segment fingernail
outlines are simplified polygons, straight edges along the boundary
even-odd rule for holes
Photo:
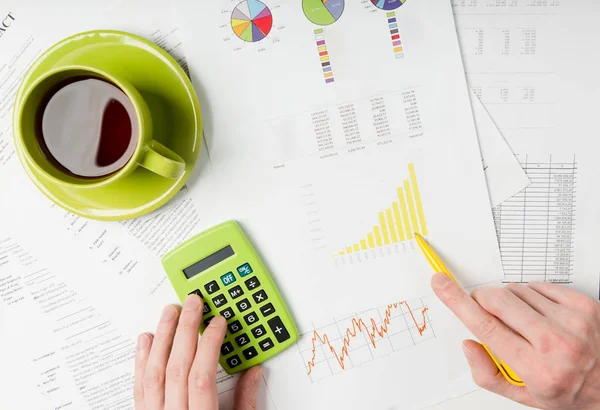
[[[178,312],[177,308],[173,305],[169,305],[164,308],[161,319],[161,321],[169,321],[174,320],[178,313]]]
[[[209,326],[210,327],[216,328],[224,326],[226,321],[225,320],[222,316],[216,316],[210,321]]]
[[[260,383],[260,382],[262,378],[262,369],[263,368],[259,367],[254,376],[254,380],[256,384]]]
[[[191,294],[185,299],[183,307],[183,310],[190,311],[192,311],[199,310],[201,303],[199,296],[195,294]]]
[[[463,352],[465,356],[469,361],[471,360],[473,356],[473,352],[469,349],[467,344],[465,343],[467,342],[463,342],[462,347]]]
[[[442,290],[452,283],[452,280],[446,275],[442,273],[436,273],[433,277],[431,281],[431,285],[434,290]]]
[[[149,345],[149,338],[147,334],[141,334],[138,336],[137,343],[137,348],[139,352],[143,352],[146,351]]]

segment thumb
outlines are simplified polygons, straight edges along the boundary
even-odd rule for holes
[[[482,345],[472,340],[465,340],[463,343],[463,351],[471,369],[473,379],[477,385],[487,390],[528,406],[535,406],[535,401],[530,395],[527,388],[513,385],[506,380]]]
[[[257,406],[257,394],[261,379],[262,379],[262,368],[259,366],[255,366],[244,373],[241,377],[237,385],[235,393],[235,399],[234,410],[256,410]]]

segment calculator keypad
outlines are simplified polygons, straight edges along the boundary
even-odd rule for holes
[[[240,322],[236,320],[228,325],[228,328],[231,334],[234,334],[242,330],[242,326]]]
[[[247,361],[257,356],[258,354],[257,350],[253,347],[250,347],[250,348],[243,350],[243,355]]]
[[[236,344],[240,347],[242,347],[249,343],[250,343],[250,339],[247,334],[243,334],[235,338],[235,340]]]
[[[245,316],[244,317],[244,321],[247,323],[245,324],[251,325],[257,322],[259,319],[258,315],[255,313],[253,312],[249,314]]]
[[[241,301],[236,303],[236,305],[239,311],[242,312],[246,311],[246,310],[250,309],[251,305],[248,299],[244,299]]]
[[[203,313],[205,317],[204,323],[206,327],[214,317],[215,311],[226,319],[228,330],[220,351],[228,366],[232,369],[242,365],[245,360],[252,360],[259,356],[259,352],[265,352],[275,347],[277,343],[283,343],[291,337],[280,316],[276,315],[276,310],[273,304],[276,300],[269,301],[269,294],[261,286],[261,281],[257,278],[253,269],[248,262],[234,269],[203,285],[202,292],[198,289],[192,291],[202,297],[203,292],[213,304],[205,303]],[[263,318],[267,318],[266,323],[259,323]]]
[[[234,274],[231,272],[229,272],[221,276],[221,280],[223,284],[223,285],[227,286],[231,284],[236,281]]]
[[[226,308],[226,309],[220,312],[220,315],[224,317],[227,321],[235,316],[234,312],[232,308]]]
[[[240,365],[242,362],[238,355],[234,355],[226,359],[226,361],[230,368],[232,368],[232,369]]]
[[[262,351],[266,351],[274,347],[274,345],[271,339],[269,338],[268,338],[264,340],[263,339],[260,343],[259,341],[259,346]]]
[[[251,291],[259,287],[260,285],[260,281],[258,280],[259,279],[254,277],[245,281],[246,288],[250,291]]]
[[[264,290],[260,290],[252,295],[252,296],[254,300],[257,304],[263,302],[269,298]]]
[[[220,290],[220,288],[217,283],[217,282],[213,280],[205,285],[204,286],[205,289],[208,295],[209,294],[210,295]]]
[[[226,342],[221,346],[221,354],[225,356],[233,352],[234,350],[234,348],[230,341]]]
[[[242,277],[244,277],[248,275],[253,273],[253,269],[251,267],[249,263],[245,263],[237,268],[237,270],[238,274]]]
[[[266,333],[266,331],[263,325],[260,325],[251,330],[252,335],[257,339],[265,335]]]
[[[227,300],[224,295],[221,294],[213,298],[212,301],[215,307],[220,307],[226,304],[227,302]]]
[[[228,292],[232,299],[235,299],[239,297],[244,294],[244,293],[241,287],[239,285],[229,289],[229,291]]]
[[[285,341],[290,338],[290,335],[279,316],[277,316],[267,321],[267,322],[271,330],[274,334],[278,342],[281,343]]]
[[[261,312],[264,317],[267,317],[276,312],[272,304],[270,303],[267,304],[262,306],[261,305],[260,310]]]
[[[203,316],[211,312],[212,311],[210,307],[206,302],[203,307]]]

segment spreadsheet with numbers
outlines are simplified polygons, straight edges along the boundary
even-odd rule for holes
[[[494,217],[506,280],[510,282],[546,281],[551,282],[571,282],[574,265],[574,245],[576,210],[575,198],[577,191],[577,164],[575,156],[571,162],[556,162],[550,155],[545,162],[531,162],[526,154],[522,163],[532,183],[529,187],[517,195],[494,208]]]
[[[493,209],[506,282],[528,282],[532,280],[571,283],[592,295],[598,295],[597,277],[600,267],[593,257],[592,244],[600,240],[597,227],[599,222],[594,207],[599,196],[592,187],[600,174],[595,154],[589,150],[594,141],[590,137],[598,132],[592,111],[596,101],[593,90],[597,90],[596,70],[600,64],[590,51],[598,42],[594,29],[600,6],[583,1],[539,0],[456,0],[452,2],[468,82],[519,159],[532,182],[532,186]],[[589,286],[592,278],[596,278],[593,290]]]

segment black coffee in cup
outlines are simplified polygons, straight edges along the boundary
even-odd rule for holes
[[[120,88],[104,80],[90,77],[71,79],[68,83],[60,84],[50,92],[41,106],[38,117],[38,142],[50,160],[63,170],[73,175],[86,178],[99,178],[113,173],[124,167],[134,154],[138,142],[139,134],[136,111],[131,101]]]

